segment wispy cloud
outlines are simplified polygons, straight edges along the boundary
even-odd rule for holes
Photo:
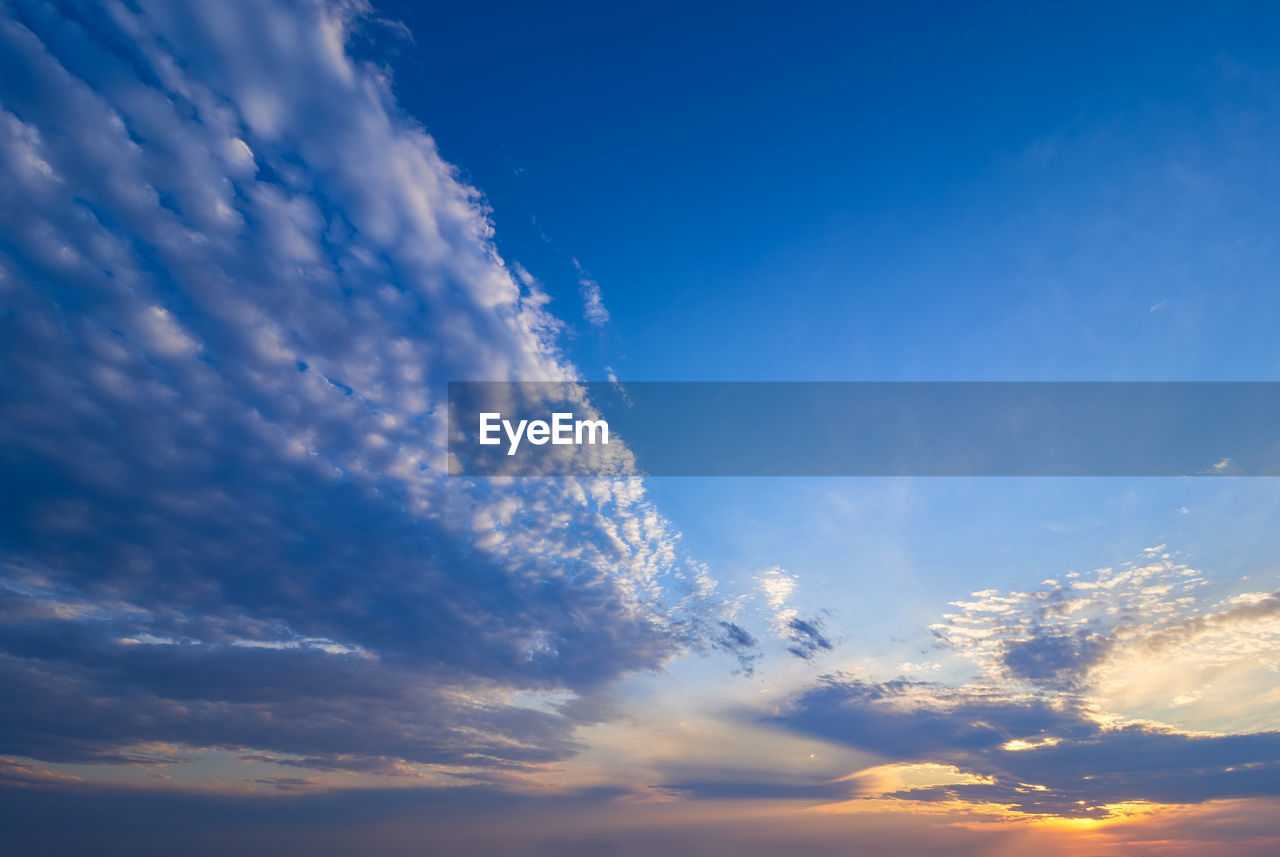
[[[580,293],[583,301],[583,317],[589,323],[597,327],[602,327],[609,321],[610,315],[604,304],[600,286],[588,273],[577,258],[572,258],[573,264],[579,276]]]
[[[816,616],[802,618],[799,610],[791,604],[797,585],[797,577],[778,566],[774,566],[759,574],[756,578],[771,615],[771,627],[776,637],[784,642],[789,653],[804,660],[810,660],[823,651],[829,651],[834,647],[824,634],[822,620]]]

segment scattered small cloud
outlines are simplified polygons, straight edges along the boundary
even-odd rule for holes
[[[812,737],[879,754],[900,764],[947,766],[973,779],[925,787],[863,790],[860,798],[1009,807],[1022,816],[1109,818],[1135,802],[1184,804],[1227,798],[1280,797],[1280,724],[1271,695],[1255,693],[1258,686],[1269,686],[1280,665],[1280,592],[1249,592],[1212,597],[1207,575],[1181,562],[1164,544],[1142,550],[1142,560],[1085,574],[1069,573],[1027,592],[977,591],[932,627],[941,645],[978,668],[970,679],[947,682],[910,678],[876,681],[847,674],[831,674],[795,696],[766,722]]]
[[[604,304],[599,283],[592,279],[576,257],[572,261],[579,276],[580,293],[584,302],[583,316],[587,322],[597,327],[602,327],[609,321],[610,315]]]
[[[823,631],[823,621],[817,617],[802,618],[798,609],[792,605],[792,597],[797,587],[797,577],[779,566],[774,566],[757,575],[757,583],[764,596],[771,615],[770,623],[775,636],[784,643],[786,650],[792,655],[803,660],[811,660],[821,652],[833,650],[833,646]]]

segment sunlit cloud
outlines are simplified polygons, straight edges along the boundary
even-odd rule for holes
[[[977,672],[962,685],[901,679],[873,682],[846,675],[830,675],[783,706],[768,722],[898,760],[895,764],[957,771],[978,779],[909,787],[874,795],[915,805],[923,802],[972,803],[1022,817],[1112,819],[1157,807],[1231,798],[1277,796],[1276,775],[1280,770],[1280,731],[1276,731],[1274,678],[1280,646],[1280,598],[1269,592],[1240,592],[1224,596],[1205,573],[1182,562],[1163,544],[1144,550],[1142,560],[1085,574],[1070,572],[1028,592],[979,591],[953,605],[957,609],[932,627],[940,644],[971,663]]]

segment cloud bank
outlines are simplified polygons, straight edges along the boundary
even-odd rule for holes
[[[960,781],[875,789],[850,778],[845,796],[985,805],[1028,815],[1105,818],[1125,804],[1191,804],[1214,800],[1280,796],[1280,734],[1272,697],[1255,693],[1276,670],[1280,639],[1280,595],[1265,592],[1210,596],[1208,578],[1160,546],[1146,550],[1140,561],[1047,581],[1030,592],[976,591],[932,628],[941,645],[978,668],[969,681],[949,683],[905,680],[878,681],[835,673],[790,698],[766,723],[878,755],[892,766],[937,766],[963,774]]]
[[[530,695],[587,694],[632,671],[655,669],[720,626],[703,620],[708,590],[677,554],[677,537],[634,481],[471,482],[446,477],[444,383],[451,380],[573,380],[575,372],[555,347],[559,323],[530,275],[515,277],[495,250],[483,200],[440,157],[430,136],[397,108],[386,71],[350,57],[345,44],[369,10],[359,2],[142,2],[54,8],[38,1],[7,4],[0,14],[0,400],[0,752],[51,761],[147,763],[181,758],[186,748],[239,748],[315,769],[403,771],[406,762],[456,773],[521,769],[574,753],[572,708],[530,701]]]

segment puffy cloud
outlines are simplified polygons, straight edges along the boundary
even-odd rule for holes
[[[874,681],[834,674],[792,697],[767,723],[874,754],[900,765],[942,765],[972,776],[970,781],[895,789],[864,789],[864,796],[916,801],[960,801],[995,805],[1034,815],[1105,817],[1123,803],[1195,803],[1218,799],[1280,796],[1280,742],[1272,694],[1256,690],[1271,687],[1280,632],[1280,596],[1274,593],[1242,593],[1214,600],[1207,576],[1181,562],[1162,545],[1145,551],[1142,561],[1047,581],[1030,592],[975,591],[932,629],[942,644],[977,667],[977,674],[962,682]]]
[[[33,1],[8,4],[0,15],[0,376],[0,480],[0,562],[1,752],[62,761],[156,761],[147,742],[267,751],[313,767],[392,768],[399,763],[518,768],[574,753],[571,718],[518,701],[521,693],[590,692],[631,671],[656,668],[716,627],[709,599],[683,600],[665,586],[682,569],[674,534],[634,481],[475,481],[446,477],[445,381],[573,378],[577,373],[555,347],[558,328],[534,279],[497,256],[483,202],[440,157],[431,138],[398,109],[384,71],[347,55],[345,41],[367,11],[359,2],[178,3],[146,0],[64,10]]]
[[[987,682],[1011,682],[1016,689],[1081,700],[1103,721],[1117,724],[1154,721],[1187,731],[1261,731],[1280,728],[1272,701],[1264,694],[1241,695],[1244,687],[1270,686],[1267,675],[1280,668],[1280,614],[1275,593],[1245,591],[1223,597],[1222,587],[1160,545],[1143,550],[1143,559],[1088,574],[1073,572],[1026,592],[981,591],[960,602],[931,629],[943,645],[975,665]]]
[[[1073,634],[1061,634],[1045,633],[1009,643],[1003,656],[1003,663],[1010,673],[1018,677],[1034,681],[1049,682],[1057,681],[1063,676],[1078,675],[1100,661],[1106,654],[1110,641],[1098,634],[1092,634],[1086,631],[1078,631]]]

